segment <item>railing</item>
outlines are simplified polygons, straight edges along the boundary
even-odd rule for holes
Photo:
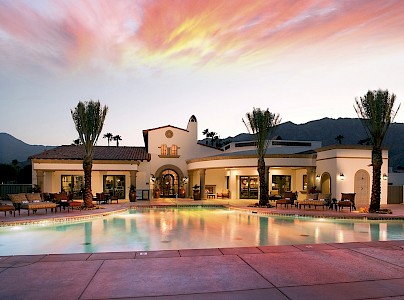
[[[145,190],[137,189],[136,192],[136,196],[137,200],[149,200],[150,198],[150,190]]]
[[[7,195],[9,194],[26,193],[31,193],[32,191],[32,184],[0,184],[0,199],[7,199]]]

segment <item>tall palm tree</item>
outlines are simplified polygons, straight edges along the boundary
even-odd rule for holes
[[[108,133],[104,134],[103,138],[107,138],[108,144],[109,147],[110,145],[110,140],[111,142],[113,138],[113,134],[111,133]]]
[[[119,135],[115,135],[115,137],[114,135],[112,139],[116,141],[118,147],[119,145],[119,141],[122,140],[121,136]]]
[[[72,117],[81,142],[84,146],[83,168],[84,172],[85,182],[83,199],[86,207],[92,207],[91,179],[93,154],[94,147],[101,133],[102,129],[108,109],[107,105],[102,107],[99,101],[93,101],[91,100],[87,102],[79,102],[78,104],[71,112]]]
[[[373,169],[372,186],[372,191],[369,211],[374,212],[380,210],[381,179],[382,155],[382,143],[385,137],[387,131],[391,123],[394,119],[400,107],[400,104],[395,112],[393,108],[396,98],[395,94],[389,94],[388,90],[379,90],[369,91],[362,97],[355,99],[356,105],[354,107],[358,116],[361,120],[364,127],[370,139],[370,143],[372,146],[372,165]]]
[[[258,160],[258,170],[260,186],[260,196],[259,203],[262,207],[268,204],[268,187],[265,178],[265,160],[264,160],[267,148],[269,144],[270,135],[274,132],[276,128],[279,124],[281,120],[279,114],[270,113],[268,109],[264,111],[259,108],[254,108],[252,112],[245,113],[247,118],[242,120],[250,134],[253,134],[257,150]]]

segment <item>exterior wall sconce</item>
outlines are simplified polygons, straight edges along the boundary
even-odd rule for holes
[[[343,181],[344,179],[344,174],[342,173],[340,173],[340,180]]]
[[[383,180],[387,180],[388,177],[386,173],[384,173],[383,176]]]
[[[182,182],[183,180],[183,184],[187,184],[188,182],[188,178],[187,177],[183,177]]]
[[[317,181],[318,180],[320,180],[320,175],[318,173],[316,176]]]
[[[154,175],[152,173],[151,175],[151,179],[150,177],[151,182],[153,182],[154,183],[156,179]]]

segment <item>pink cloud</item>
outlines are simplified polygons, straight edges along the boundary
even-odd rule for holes
[[[106,65],[119,66],[127,62],[129,52],[136,64],[150,64],[147,57],[159,57],[156,63],[173,62],[183,59],[196,66],[215,63],[226,64],[253,58],[262,59],[266,57],[273,57],[308,47],[326,46],[331,49],[352,48],[363,43],[370,43],[374,46],[387,45],[392,41],[403,43],[403,38],[401,32],[404,27],[404,4],[400,0],[384,2],[372,0],[344,1],[340,0],[316,1],[235,0],[229,1],[210,0],[128,1],[49,1],[49,5],[40,9],[21,1],[0,2],[0,41],[2,45],[0,53],[3,57],[12,57],[11,61],[21,65],[36,63],[50,69],[101,68]]]

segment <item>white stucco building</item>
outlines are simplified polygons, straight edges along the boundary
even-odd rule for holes
[[[192,196],[192,188],[195,184],[201,187],[202,198],[213,197],[220,193],[228,193],[231,199],[257,199],[259,190],[258,186],[257,157],[253,141],[233,142],[220,149],[204,144],[198,143],[198,123],[195,116],[191,116],[185,129],[169,125],[151,129],[143,130],[144,147],[132,147],[100,146],[95,147],[92,178],[93,192],[108,192],[117,194],[121,199],[128,199],[130,185],[136,186],[138,198]],[[372,179],[371,146],[361,146],[338,145],[323,147],[319,141],[296,141],[272,140],[266,154],[267,178],[270,193],[276,194],[283,190],[297,191],[300,199],[305,198],[306,191],[314,187],[324,193],[331,193],[333,198],[340,198],[341,193],[356,193],[357,208],[369,205]],[[62,190],[78,194],[83,183],[82,157],[83,150],[81,146],[59,146],[40,154],[32,156],[33,176],[33,183],[39,185],[44,192],[58,192]],[[381,204],[387,204],[387,181],[385,176],[381,185]],[[388,151],[384,148],[382,174],[388,174]],[[158,191],[154,196],[152,191]]]

